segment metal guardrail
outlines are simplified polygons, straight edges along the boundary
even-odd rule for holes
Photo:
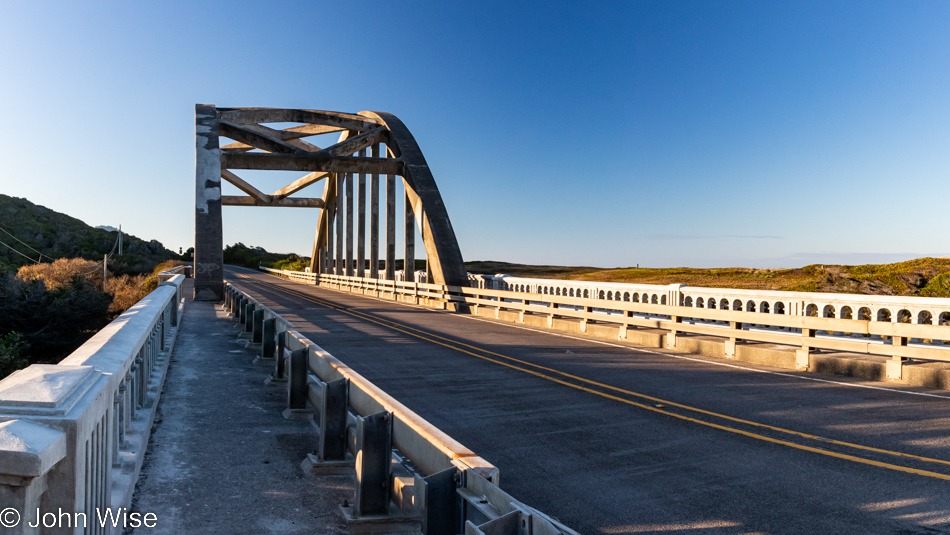
[[[183,275],[167,273],[159,287],[109,324],[57,365],[35,364],[13,373],[0,382],[0,494],[4,497],[3,506],[27,516],[41,507],[45,511],[66,511],[74,529],[61,531],[96,534],[121,532],[124,527],[98,521],[109,510],[118,514],[118,508],[128,508],[144,456],[180,316]],[[31,532],[26,525],[36,519],[23,516],[12,533]]]
[[[368,519],[396,524],[417,523],[426,535],[447,535],[461,533],[468,535],[572,535],[576,532],[544,514],[520,502],[500,489],[498,469],[407,408],[398,401],[292,328],[290,323],[230,282],[226,282],[224,308],[261,347],[260,360],[275,362],[271,383],[286,383],[288,395],[285,418],[313,419],[318,429],[316,453],[304,460],[304,468],[317,473],[337,473],[355,470],[356,497],[353,504],[345,509],[348,522],[358,522]],[[288,272],[297,281],[312,282],[316,277],[308,273]],[[380,284],[380,288],[401,288],[418,284],[398,282],[394,284]]]
[[[845,319],[726,310],[600,299],[570,297],[513,291],[457,287],[320,274],[305,274],[262,268],[267,271],[290,279],[331,288],[388,297],[409,302],[428,302],[437,306],[462,305],[474,307],[490,307],[498,311],[506,310],[547,316],[550,327],[556,319],[578,319],[584,332],[588,322],[619,325],[622,339],[630,326],[667,330],[667,347],[674,347],[677,333],[714,336],[725,339],[727,357],[734,356],[736,344],[744,341],[773,343],[796,347],[799,366],[806,368],[810,352],[819,349],[890,357],[897,367],[907,358],[931,361],[950,362],[950,326],[944,325],[899,323],[861,319]]]

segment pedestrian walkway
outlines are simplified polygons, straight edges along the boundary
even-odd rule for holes
[[[310,421],[288,421],[280,415],[286,404],[286,391],[279,385],[264,386],[270,367],[252,363],[259,349],[250,347],[218,305],[188,300],[170,365],[143,470],[133,498],[132,511],[155,514],[158,522],[154,529],[140,528],[133,532],[142,534],[221,533],[299,533],[344,534],[347,530],[336,509],[353,494],[351,476],[305,477],[299,464],[314,447],[315,435]]]

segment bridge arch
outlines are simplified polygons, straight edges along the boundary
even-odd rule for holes
[[[416,227],[420,231],[427,256],[427,282],[455,286],[470,286],[456,236],[437,185],[422,152],[408,128],[396,116],[383,112],[346,113],[316,110],[273,108],[222,108],[202,104],[196,105],[196,183],[195,298],[199,300],[219,300],[223,298],[222,206],[310,207],[320,209],[311,258],[311,272],[378,278],[379,248],[384,248],[384,279],[395,280],[396,176],[404,183],[404,279],[414,281]],[[309,173],[271,194],[265,194],[234,173],[233,169],[296,171]],[[303,138],[340,132],[338,141],[325,149],[309,143]],[[370,178],[370,256],[366,259],[366,178]],[[323,180],[323,195],[318,198],[291,197],[295,193]],[[384,185],[386,236],[380,236],[379,188]],[[241,189],[247,196],[221,196],[221,179]],[[271,123],[296,123],[300,126],[271,128]],[[358,199],[354,199],[354,182],[358,182]],[[219,143],[223,137],[234,141],[223,146]],[[354,236],[358,241],[354,260]],[[358,233],[354,231],[354,219],[358,222]]]

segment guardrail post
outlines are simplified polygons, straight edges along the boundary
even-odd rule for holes
[[[223,307],[226,311],[228,309],[230,302],[231,295],[231,291],[230,287],[226,285],[225,287],[224,298]]]
[[[627,332],[629,327],[629,323],[623,322],[620,326],[618,330],[618,340],[626,340],[627,336]],[[625,310],[623,313],[623,317],[626,319],[633,317],[633,311],[629,310]]]
[[[312,419],[313,411],[307,409],[308,363],[309,349],[305,347],[300,349],[292,351],[290,359],[288,398],[288,407],[283,413],[284,418],[292,420]]]
[[[357,428],[359,459],[356,468],[356,491],[354,503],[355,512],[360,516],[371,515],[386,515],[389,511],[391,498],[390,477],[392,458],[392,447],[391,440],[392,420],[390,412],[382,411],[372,415],[357,418]]]
[[[674,325],[666,336],[665,344],[667,349],[675,349],[678,330],[675,328],[675,324],[682,324],[682,317],[673,315],[671,315],[671,321]],[[732,341],[733,356],[735,352],[735,338],[731,339]],[[729,342],[727,340],[726,345],[728,349]]]
[[[274,372],[264,381],[265,386],[274,383],[283,383],[287,381],[286,376],[285,349],[286,331],[277,332],[276,339],[275,362]]]
[[[523,309],[519,310],[519,322],[524,324],[525,320],[525,311],[526,310]],[[530,305],[530,299],[524,299],[520,301],[522,301],[522,305],[526,307]],[[496,314],[496,318],[498,317]]]
[[[885,370],[887,379],[896,380],[902,379],[902,373],[903,365],[906,359],[903,356],[893,355],[891,359],[887,361]],[[898,347],[907,346],[908,338],[903,336],[892,336],[892,347]]]
[[[268,360],[275,359],[276,345],[276,327],[277,319],[275,318],[264,319],[262,323],[262,336],[261,345],[262,343],[260,358],[262,360]]]
[[[583,316],[580,323],[580,331],[585,333],[587,332],[588,318]],[[583,306],[583,310],[585,314],[593,313],[593,307],[589,306]]]
[[[552,310],[552,312],[548,315],[547,322],[549,328],[553,328],[554,324],[555,313],[553,311],[558,308],[558,303],[550,302],[550,307]],[[523,317],[522,320],[523,323]]]
[[[455,533],[458,522],[457,514],[458,504],[456,489],[459,473],[454,467],[423,477],[416,474],[414,487],[416,488],[415,495],[421,503],[417,505],[422,512],[423,533],[434,535],[446,533]]]
[[[247,300],[243,296],[238,299],[238,308],[235,315],[239,326],[243,326],[245,321],[245,316],[246,306]]]
[[[347,452],[346,441],[348,410],[348,382],[346,378],[336,380],[325,383],[324,394],[320,410],[320,433],[318,451],[318,461],[344,460]]]
[[[802,345],[801,349],[796,350],[796,369],[801,370],[808,370],[811,368],[810,363],[811,348],[808,342],[809,338],[814,338],[816,333],[816,329],[802,328],[801,331],[802,341]]]
[[[253,329],[253,319],[254,315],[255,307],[254,303],[248,302],[245,305],[245,312],[243,316],[243,333],[251,333]]]
[[[724,350],[726,358],[735,358],[736,352],[737,338],[735,332],[742,330],[742,322],[731,321],[729,322],[730,332],[730,338],[725,341]]]
[[[265,311],[262,309],[258,310],[254,310],[252,320],[252,329],[251,340],[252,344],[261,344],[263,339],[263,326]]]

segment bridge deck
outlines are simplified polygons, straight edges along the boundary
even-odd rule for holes
[[[555,516],[582,533],[632,533],[685,530],[698,533],[801,532],[840,533],[923,533],[950,526],[950,456],[949,417],[950,393],[776,370],[586,339],[302,285],[250,271],[230,269],[228,279],[295,324],[298,330],[449,434],[500,468],[503,488],[525,502]]]

